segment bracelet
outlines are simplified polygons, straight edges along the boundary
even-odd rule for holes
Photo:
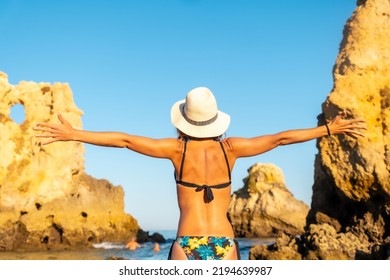
[[[331,135],[330,130],[328,126],[327,120],[326,120],[324,112],[323,114],[322,112],[321,116],[325,124],[327,131],[328,136],[330,136]]]
[[[325,121],[325,124],[327,131],[329,137],[331,135],[330,130],[326,122]]]

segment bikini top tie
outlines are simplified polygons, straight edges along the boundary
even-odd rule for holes
[[[231,172],[227,156],[222,143],[220,140],[219,142],[224,155],[227,167],[228,172],[229,180],[228,182],[214,185],[207,185],[205,184],[201,185],[190,182],[187,182],[182,180],[182,174],[185,158],[187,143],[188,142],[184,141],[184,146],[181,164],[179,176],[178,180],[175,173],[175,179],[176,183],[187,187],[196,188],[195,192],[204,191],[204,199],[206,203],[207,203],[211,202],[214,198],[213,194],[212,189],[218,189],[225,188],[231,185]]]

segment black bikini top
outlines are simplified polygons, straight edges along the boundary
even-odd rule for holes
[[[212,189],[218,189],[225,188],[231,185],[231,172],[227,156],[222,143],[220,140],[219,142],[224,155],[227,167],[228,172],[229,180],[228,182],[214,185],[205,185],[207,184],[201,185],[184,181],[182,179],[182,174],[185,158],[187,142],[188,141],[184,141],[184,146],[181,164],[179,176],[178,180],[175,173],[175,177],[176,183],[187,187],[196,188],[195,192],[196,191],[198,192],[203,190],[204,192],[204,199],[206,203],[207,203],[211,202],[214,198],[213,194]]]

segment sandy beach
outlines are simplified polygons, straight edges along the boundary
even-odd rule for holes
[[[142,243],[139,249],[132,251],[125,248],[125,244],[105,243],[95,244],[95,248],[72,250],[58,250],[36,251],[6,251],[0,252],[0,260],[106,260],[115,259],[138,260],[166,260],[172,243],[173,239],[168,238],[166,243],[160,243],[160,252],[157,253],[153,251],[154,243],[150,242]],[[270,244],[275,239],[269,238],[250,239],[246,238],[238,238],[240,246],[241,259],[248,260],[249,256],[249,251],[252,246],[262,244]]]

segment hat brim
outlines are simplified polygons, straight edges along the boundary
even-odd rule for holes
[[[230,122],[230,116],[227,114],[217,109],[218,114],[216,119],[212,123],[205,125],[194,125],[188,122],[185,118],[183,114],[183,108],[185,104],[186,100],[180,100],[173,105],[171,109],[171,121],[174,126],[181,131],[187,135],[197,138],[204,138],[217,137],[225,133],[229,126]]]

